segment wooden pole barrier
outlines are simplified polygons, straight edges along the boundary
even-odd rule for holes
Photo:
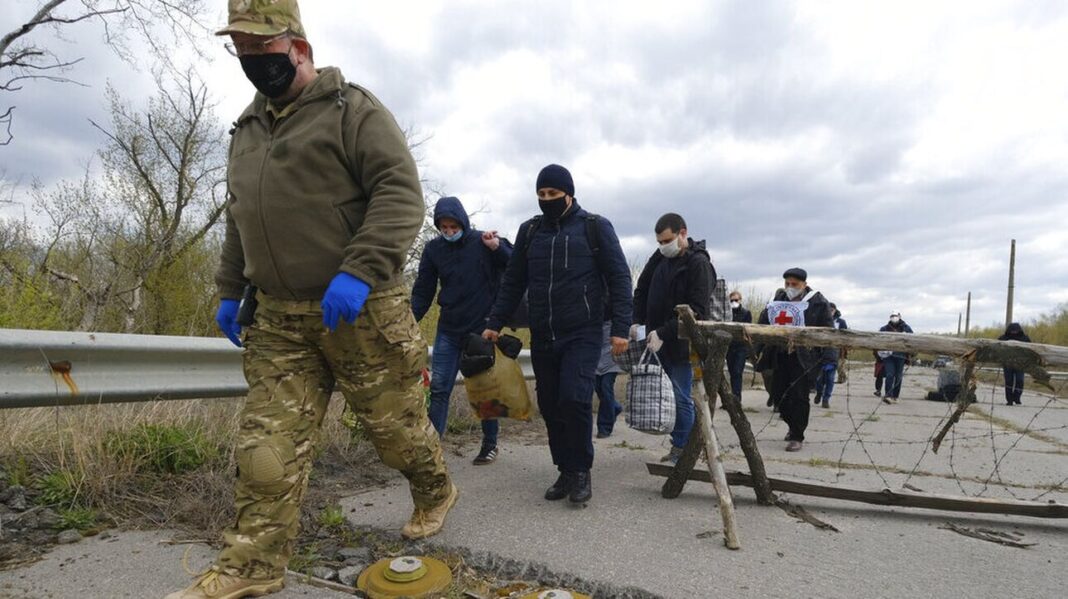
[[[1002,514],[1044,518],[1068,518],[1068,504],[1059,503],[958,496],[885,489],[876,491],[837,485],[828,485],[779,477],[772,477],[768,479],[773,490],[786,493],[881,505],[976,513]],[[730,485],[753,486],[753,479],[748,473],[731,471],[725,474]],[[661,464],[646,463],[649,473],[658,476],[667,476],[671,469]],[[691,475],[691,481],[711,482],[705,471],[694,471]]]
[[[1068,367],[1068,347],[1041,344],[981,339],[964,339],[947,336],[858,331],[817,327],[788,327],[705,321],[697,321],[696,326],[704,336],[716,331],[725,331],[738,340],[786,346],[831,347],[897,351],[911,354],[920,353],[952,355],[961,358],[973,353],[975,362],[1005,365],[1026,371],[1039,383],[1051,389],[1047,367]]]

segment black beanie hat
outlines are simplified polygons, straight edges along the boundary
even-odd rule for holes
[[[803,269],[796,267],[786,270],[783,274],[783,278],[795,278],[806,283],[807,279],[807,272]]]
[[[538,174],[535,191],[545,188],[551,188],[559,190],[570,196],[574,197],[574,183],[570,172],[565,168],[556,164],[550,164],[542,169]]]

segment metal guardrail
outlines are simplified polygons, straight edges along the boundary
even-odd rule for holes
[[[0,408],[44,407],[159,400],[240,397],[249,390],[242,371],[242,351],[224,338],[216,338],[0,329]],[[525,378],[534,378],[529,353],[524,349],[519,359]]]

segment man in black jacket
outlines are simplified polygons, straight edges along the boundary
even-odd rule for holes
[[[708,320],[710,313],[711,290],[716,275],[704,242],[689,239],[685,221],[679,214],[669,213],[661,216],[654,227],[659,250],[649,258],[640,276],[634,294],[634,326],[645,325],[648,332],[648,348],[657,354],[673,385],[676,403],[676,420],[671,436],[672,449],[661,461],[677,462],[685,446],[694,422],[695,411],[691,393],[693,378],[689,342],[678,335],[678,319],[674,308],[681,304],[689,305],[699,320]]]
[[[786,451],[795,452],[801,449],[809,418],[809,394],[822,367],[833,362],[836,358],[832,348],[797,348],[765,346],[756,365],[758,370],[772,370],[770,395],[781,397],[779,407],[780,415],[789,427]],[[826,299],[807,285],[807,272],[800,268],[791,268],[783,273],[784,286],[761,313],[758,320],[758,324],[771,324],[779,326],[832,326],[832,313]]]
[[[736,340],[731,342],[728,351],[726,360],[731,383],[732,393],[740,403],[742,395],[743,378],[745,362],[748,356],[748,347],[745,342]],[[739,291],[732,291],[729,296],[729,303],[732,313],[731,322],[752,323],[752,313],[742,305],[742,297]]]
[[[516,309],[525,290],[528,296],[531,338],[531,358],[536,380],[538,406],[547,427],[551,456],[561,475],[545,494],[547,501],[568,498],[573,503],[586,503],[592,496],[590,472],[594,458],[592,402],[595,374],[601,351],[603,321],[611,320],[611,340],[614,355],[625,351],[632,310],[631,274],[614,229],[608,219],[588,213],[577,204],[571,174],[561,165],[548,165],[539,173],[535,187],[542,214],[522,224],[483,337],[495,341],[503,324]]]

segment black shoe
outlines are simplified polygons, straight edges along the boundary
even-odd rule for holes
[[[498,454],[498,450],[496,446],[482,446],[482,447],[479,453],[473,460],[473,465],[485,465],[494,462]]]
[[[595,438],[602,439],[610,437],[611,433],[612,432],[608,432],[598,431]]]
[[[544,496],[546,500],[553,501],[559,500],[568,496],[574,486],[574,473],[562,472],[554,484],[547,489]]]
[[[569,502],[579,504],[588,502],[592,498],[591,476],[589,471],[583,471],[574,474],[574,485],[569,496]]]
[[[813,399],[813,404],[816,405],[820,404],[821,402],[821,400],[819,396],[818,396]]]
[[[766,403],[767,408],[768,407],[772,407],[773,405],[773,399],[769,397],[769,398]]]

